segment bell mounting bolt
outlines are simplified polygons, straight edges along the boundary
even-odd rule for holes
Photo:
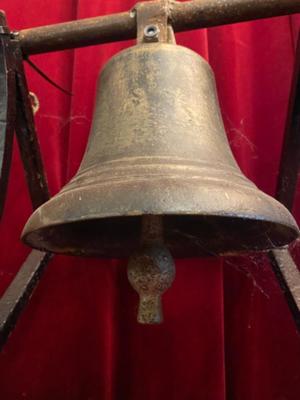
[[[144,40],[149,42],[158,41],[160,31],[157,25],[147,25],[144,29]]]
[[[141,2],[136,5],[132,11],[136,14],[137,30],[137,43],[162,42],[168,42],[168,25],[170,13],[170,5],[172,3],[168,0],[164,0],[162,1],[157,1]]]

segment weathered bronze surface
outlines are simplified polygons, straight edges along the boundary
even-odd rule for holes
[[[170,183],[176,177],[169,173],[171,162],[158,162],[156,171],[147,161],[141,168],[146,172],[141,190],[145,187],[145,180],[159,176],[158,171],[163,169],[161,193],[154,184],[158,200],[151,210],[161,206],[162,213],[155,216],[147,214],[149,209],[143,201],[139,209],[131,210],[123,220],[121,210],[109,220],[92,202],[88,204],[89,209],[94,207],[95,215],[77,213],[78,220],[70,218],[70,210],[60,209],[67,217],[66,221],[60,221],[61,226],[51,226],[51,220],[47,222],[42,210],[43,227],[29,232],[27,227],[27,235],[37,248],[57,246],[57,252],[67,252],[71,254],[129,255],[130,251],[123,251],[110,239],[117,235],[117,240],[134,247],[142,230],[141,246],[130,260],[129,276],[141,296],[140,322],[157,322],[161,319],[160,290],[167,287],[174,276],[173,262],[164,244],[164,236],[168,237],[168,242],[176,254],[181,255],[203,254],[212,254],[243,250],[248,247],[263,248],[262,244],[249,239],[251,234],[256,235],[262,227],[265,246],[282,245],[297,235],[297,228],[287,211],[257,190],[258,203],[256,216],[253,202],[255,190],[234,165],[236,175],[241,181],[240,189],[245,192],[232,199],[235,206],[244,196],[248,199],[240,214],[240,206],[228,213],[227,203],[222,211],[219,191],[215,199],[220,205],[219,213],[210,215],[211,207],[206,208],[208,201],[204,195],[204,204],[196,210],[187,208],[181,213],[167,193],[174,194],[174,188]],[[200,28],[300,12],[300,2],[293,0],[226,0],[222,1],[208,0],[180,2],[164,0],[160,2],[140,3],[129,12],[30,29],[12,34],[7,27],[4,13],[0,10],[0,79],[0,87],[4,95],[0,100],[1,123],[0,130],[0,213],[4,203],[8,174],[15,114],[16,94],[18,103],[18,137],[33,206],[36,207],[48,199],[48,191],[40,156],[22,63],[22,54],[32,54],[85,46],[138,37],[141,42],[143,20],[153,18],[154,25],[160,23],[161,30],[157,41],[166,41],[165,26],[168,21],[168,41],[173,34],[170,24],[178,31]],[[0,301],[0,345],[4,344],[51,254],[32,252]],[[284,204],[290,208],[294,196],[298,166],[298,137],[299,113],[298,94],[294,103],[294,95],[299,91],[295,81],[290,105],[292,126],[287,128],[277,195]],[[296,323],[299,328],[298,275],[293,275],[297,270],[287,250],[276,250],[269,253],[277,277],[285,292]],[[174,200],[183,200],[189,187],[196,205],[195,195],[202,192],[187,183]],[[219,245],[223,235],[231,234],[238,239],[240,226],[243,234],[237,246],[233,247],[234,238],[225,240],[224,246]],[[175,157],[173,166],[179,161],[177,168],[196,171],[192,163],[187,165]],[[178,214],[163,215],[163,199],[170,202],[170,211],[175,210]],[[138,186],[142,175],[136,172],[127,182],[130,188],[134,182]],[[93,238],[93,228],[100,245],[93,241],[85,247],[88,240],[84,238],[86,232]],[[71,232],[73,227],[79,230],[79,241],[85,240],[83,249]],[[70,203],[82,200],[75,191],[67,198]],[[153,279],[144,281],[143,267],[149,272]],[[157,238],[151,243],[145,243],[145,225],[148,237]],[[124,184],[124,176],[112,169],[112,177],[118,176]],[[224,183],[229,176],[230,163],[227,158],[224,169],[228,169]],[[89,172],[85,171],[85,186],[90,185]],[[154,15],[163,7],[167,7],[166,14]],[[151,228],[161,225],[161,235]],[[92,197],[86,187],[83,191],[86,198]],[[198,182],[205,179],[196,175],[191,178]],[[105,189],[105,182],[101,190],[96,191],[99,197]],[[182,246],[176,247],[176,239],[182,240]],[[182,183],[184,174],[180,173],[178,183]],[[64,240],[59,248],[59,234]],[[265,213],[269,201],[272,209]],[[246,187],[251,187],[251,195],[247,194]],[[164,279],[167,269],[169,283]],[[143,17],[139,19],[139,10],[143,11]],[[226,143],[224,156],[229,151]],[[101,170],[100,176],[108,177]],[[34,217],[34,223],[39,223],[38,218]],[[217,182],[220,178],[218,171],[216,175]],[[126,196],[126,202],[130,201],[130,196]],[[141,284],[136,286],[136,278]],[[113,246],[119,251],[115,254]],[[215,240],[211,238],[215,231]],[[208,175],[208,182],[213,178]],[[153,225],[153,220],[160,222]],[[65,239],[64,233],[70,234]],[[135,100],[139,103],[139,95]],[[229,178],[227,184],[232,185]],[[49,217],[55,216],[53,211]]]
[[[163,315],[161,301],[161,296],[171,285],[175,277],[175,264],[171,254],[164,244],[164,235],[163,218],[160,216],[143,216],[141,219],[141,245],[129,259],[128,268],[128,277],[130,282],[134,289],[138,292],[140,297],[138,315],[138,323],[149,324],[161,323],[163,320]]]
[[[161,301],[161,294],[171,286],[175,276],[175,269],[174,262],[170,253],[166,247],[164,246],[152,244],[140,248],[130,257],[128,265],[128,277],[130,282],[134,289],[138,292],[140,297],[138,315],[137,319],[139,323],[148,324],[154,324],[163,322],[163,317]]]
[[[160,295],[171,283],[175,273],[173,260],[165,245],[166,241],[175,255],[182,256],[223,253],[248,249],[263,249],[286,243],[294,238],[298,233],[295,223],[289,214],[269,197],[262,194],[242,176],[233,160],[220,123],[216,124],[220,117],[217,104],[213,104],[218,118],[213,125],[208,118],[208,132],[224,137],[224,163],[216,164],[213,174],[206,173],[201,163],[210,169],[214,158],[205,157],[206,143],[198,158],[191,152],[192,158],[181,157],[186,144],[184,138],[178,148],[178,155],[173,145],[168,155],[152,152],[136,156],[140,163],[131,158],[122,174],[122,160],[116,155],[99,169],[99,178],[104,178],[102,187],[95,179],[96,189],[94,202],[91,186],[98,171],[92,174],[85,169],[89,162],[81,168],[82,176],[76,189],[76,178],[66,198],[66,189],[63,194],[71,207],[82,199],[77,193],[82,189],[84,197],[89,200],[86,211],[81,205],[73,213],[55,199],[54,205],[59,204],[57,216],[52,209],[48,222],[43,209],[39,218],[33,217],[25,236],[37,248],[49,248],[72,254],[126,256],[138,245],[140,234],[142,238],[140,246],[130,259],[128,272],[130,280],[140,295],[139,321],[145,323],[161,322],[162,318]],[[21,47],[24,55],[52,51],[138,37],[138,41],[163,42],[174,37],[171,25],[178,31],[300,12],[300,2],[292,0],[225,0],[221,2],[210,0],[180,2],[164,0],[140,3],[130,12],[31,29],[12,35],[6,25],[0,29],[2,57],[0,68],[5,95],[1,107],[4,123],[1,127],[3,148],[1,177],[0,208],[3,203],[9,168],[4,156],[11,154],[12,124],[14,113],[15,72],[17,79],[18,123],[17,127],[19,142],[34,208],[48,199],[47,185],[42,166],[22,63]],[[4,344],[51,254],[42,255],[36,265],[34,251],[16,277],[0,302],[0,343]],[[292,135],[287,135],[283,154],[278,194],[285,205],[291,206],[296,179],[290,168],[297,168],[297,139],[294,134],[298,125],[298,104],[296,101],[292,114]],[[289,279],[296,270],[287,250],[276,250],[269,254],[277,276],[285,291],[294,317],[299,328],[298,287],[295,283],[299,276]],[[149,74],[152,80],[140,88],[144,94],[151,95],[150,86],[159,87],[159,74]],[[160,134],[155,139],[163,150],[169,150],[162,140],[161,133],[150,117],[145,126]],[[128,104],[136,104],[141,109],[141,93],[138,89],[134,95],[129,91]],[[116,209],[116,200],[111,197],[115,191],[116,196],[125,196],[125,219],[121,209]],[[13,63],[14,71],[8,66],[7,48],[13,41],[14,45]],[[112,201],[112,216],[102,212],[102,198]],[[152,206],[141,199],[145,188],[153,193],[150,202],[156,198]],[[152,101],[144,97],[143,102],[149,104],[150,112],[139,115],[153,117],[156,111]],[[226,200],[223,208],[221,190],[212,187],[214,178],[217,185],[220,181]],[[166,87],[175,99],[182,89],[176,82],[174,91]],[[211,104],[202,88],[203,111]],[[143,62],[137,60],[136,77],[143,79],[141,70]],[[182,210],[180,206],[186,198],[189,189],[193,198]],[[95,135],[103,138],[111,132],[99,132],[101,126],[96,126]],[[183,111],[196,111],[181,98]],[[131,135],[138,144],[137,124],[133,125]],[[189,122],[182,119],[182,126],[198,121],[190,114]],[[107,196],[105,192],[110,178],[115,181]],[[148,140],[142,130],[141,138],[146,140],[140,150],[145,150]],[[215,207],[209,205],[209,196],[206,192],[211,191],[211,199],[216,202]],[[158,58],[153,60],[154,71],[160,68]],[[205,138],[205,129],[199,126],[198,134]],[[118,132],[113,130],[113,141],[118,142]],[[126,193],[126,187],[136,195],[136,199]],[[0,13],[1,23],[5,25],[4,13]],[[168,70],[163,58],[162,72]],[[187,138],[194,134],[195,129],[190,129]],[[165,203],[169,203],[170,212],[165,211]],[[179,185],[178,194],[174,188],[174,182]],[[171,104],[166,102],[163,114]],[[166,138],[172,140],[171,129]],[[215,157],[222,155],[218,147]],[[94,206],[98,196],[100,207]],[[230,194],[233,210],[228,204]],[[120,190],[115,189],[119,178]],[[159,123],[165,119],[159,114]],[[117,165],[116,171],[108,166]],[[179,133],[179,123],[174,132]],[[175,116],[170,114],[171,124]],[[229,176],[233,170],[234,180]]]
[[[102,72],[100,80],[92,130],[84,159],[76,176],[63,188],[61,192],[34,212],[25,227],[22,235],[24,242],[36,248],[60,253],[104,257],[127,257],[139,246],[142,215],[163,215],[164,236],[165,244],[174,256],[180,257],[234,253],[238,251],[267,249],[287,244],[298,236],[298,228],[291,214],[277,201],[260,191],[241,173],[231,153],[222,122],[213,73],[206,61],[189,49],[169,44],[156,43],[139,45],[125,50],[111,59]]]
[[[143,215],[140,220],[141,228],[141,243],[139,248],[130,256],[127,268],[128,279],[132,286],[139,293],[139,304],[137,322],[144,324],[157,324],[163,322],[163,315],[161,297],[164,292],[170,287],[175,277],[175,264],[171,254],[164,242],[164,225],[163,216],[159,215]],[[140,3],[135,7],[137,23],[137,44],[150,43],[176,43],[173,28],[168,24],[169,0],[155,1]]]
[[[136,38],[137,30],[136,15],[134,11],[102,16],[35,28],[27,29],[20,31],[18,37],[25,54],[34,54],[67,49]],[[176,32],[252,20],[257,19],[291,14],[300,12],[300,0],[208,0],[178,1],[169,0],[169,19]]]

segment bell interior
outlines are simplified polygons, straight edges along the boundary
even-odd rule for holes
[[[180,258],[189,257],[223,255],[243,252],[264,250],[282,246],[293,240],[297,237],[297,231],[292,227],[264,220],[251,220],[241,217],[202,215],[198,216],[186,215],[163,215],[164,241],[174,257]],[[74,255],[119,258],[128,257],[139,246],[141,235],[141,216],[118,217],[71,222],[39,229],[28,234],[26,239],[35,243],[35,247],[53,252]]]

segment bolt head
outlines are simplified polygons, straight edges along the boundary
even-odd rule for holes
[[[160,31],[158,26],[156,25],[147,25],[144,29],[144,39],[149,42],[157,42],[159,38],[159,35]]]

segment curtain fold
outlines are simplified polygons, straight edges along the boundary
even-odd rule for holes
[[[285,400],[298,400],[300,396],[300,340],[280,290],[264,254],[229,259],[213,258],[176,261],[176,280],[164,297],[165,322],[160,326],[141,326],[136,323],[137,295],[129,285],[126,274],[126,260],[101,260],[59,256],[52,261],[0,357],[0,398],[4,400],[28,399],[33,400],[164,400]],[[277,18],[177,34],[177,43],[191,48],[207,59],[214,69],[225,126],[232,149],[243,172],[267,193],[274,194],[294,60],[295,42],[300,23],[299,16]],[[36,122],[51,191],[54,195],[76,173],[84,152],[91,124],[97,78],[100,70],[111,55],[135,42],[129,41],[35,56],[31,59],[50,77],[74,95],[68,96],[51,86],[32,70],[27,69],[30,90],[36,93],[41,103]],[[18,241],[22,228],[32,211],[18,152],[15,148],[7,203],[4,217],[0,224],[1,245],[0,258],[0,296],[3,292],[30,250]],[[132,0],[94,1],[53,1],[47,5],[37,0],[2,0],[1,8],[5,9],[11,28],[18,29],[128,10],[136,3]],[[299,203],[298,199],[294,213],[298,218]]]

